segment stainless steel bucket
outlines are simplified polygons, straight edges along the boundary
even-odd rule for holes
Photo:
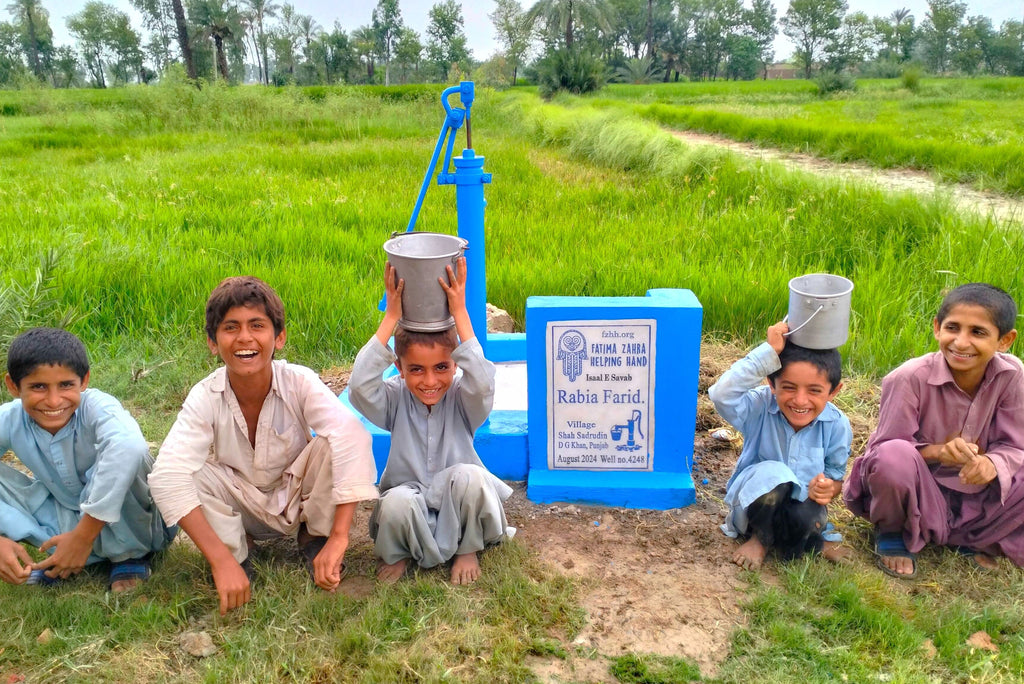
[[[854,286],[852,282],[844,277],[825,273],[801,275],[789,281],[790,296],[789,300],[788,319],[790,330],[788,339],[799,346],[811,349],[834,349],[848,341],[852,291]]]
[[[438,281],[439,276],[448,282],[446,266],[451,263],[454,271],[455,264],[469,244],[464,238],[445,234],[425,232],[409,232],[394,235],[382,246],[398,277],[405,281],[402,299],[402,317],[398,324],[408,330],[430,332],[445,330],[455,324],[449,310],[446,294]]]

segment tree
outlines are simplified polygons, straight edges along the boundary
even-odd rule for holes
[[[170,0],[130,0],[132,6],[139,11],[143,18],[143,24],[151,33],[150,51],[158,68],[163,70],[171,60],[171,46],[174,41],[174,12]]]
[[[847,7],[845,0],[792,0],[786,14],[782,19],[783,33],[793,41],[796,47],[795,54],[798,61],[804,66],[805,78],[810,78],[814,63],[819,60],[825,47],[834,41]]]
[[[994,51],[996,36],[990,19],[983,16],[973,16],[968,18],[956,36],[954,49],[951,60],[958,70],[970,75],[975,74],[982,66],[990,73],[994,73],[995,67],[995,55]]]
[[[993,54],[994,70],[998,73],[1014,76],[1024,76],[1024,22],[1012,20],[1003,23],[993,45]]]
[[[575,34],[576,23],[591,23],[606,31],[611,31],[610,17],[612,12],[604,0],[539,0],[527,11],[532,26],[538,20],[543,20],[547,31],[558,31],[562,34],[564,47],[572,50]]]
[[[236,6],[232,2],[224,0],[192,0],[190,6],[191,10],[190,14],[193,20],[200,28],[201,35],[213,40],[214,44],[217,73],[226,81],[231,80],[226,57],[225,41],[240,39],[244,32],[241,25],[241,17]]]
[[[743,16],[743,9],[740,0],[699,0],[693,15],[693,46],[690,57],[691,76],[701,79],[715,80],[728,42],[739,32]]]
[[[872,45],[875,34],[873,25],[869,17],[863,12],[853,12],[844,17],[842,23],[833,40],[826,48],[829,70],[839,72],[851,67],[855,67],[872,58]]]
[[[753,80],[757,75],[758,70],[762,63],[759,57],[759,48],[755,40],[749,36],[741,35],[734,35],[727,40],[725,46],[725,78],[733,80]]]
[[[771,0],[753,0],[751,9],[745,12],[746,35],[752,38],[755,49],[755,57],[763,69],[763,79],[767,79],[768,67],[774,62],[774,40],[777,34],[776,21],[776,10]]]
[[[355,30],[352,35],[352,43],[353,49],[358,58],[364,65],[366,72],[366,79],[368,83],[374,83],[375,72],[377,43],[376,38],[376,34],[370,26],[364,26]]]
[[[443,81],[447,82],[449,71],[452,65],[466,62],[471,57],[466,45],[467,40],[464,31],[464,22],[461,6],[454,0],[446,0],[432,6],[429,12],[429,23],[427,29],[428,40],[427,45],[428,58],[440,69],[443,75]]]
[[[374,9],[372,15],[372,27],[377,35],[378,47],[377,54],[384,62],[385,67],[384,86],[390,86],[390,66],[395,50],[395,46],[403,27],[401,15],[397,0],[378,0],[378,4]]]
[[[512,70],[511,85],[516,86],[518,70],[525,58],[533,32],[528,16],[523,10],[518,0],[496,0],[496,6],[494,12],[488,15],[495,28],[497,40],[503,46],[505,55]]]
[[[394,61],[401,70],[403,83],[408,81],[408,73],[410,69],[416,74],[422,61],[424,47],[417,32],[409,27],[403,27],[396,44]]]
[[[109,25],[112,20],[112,14],[117,11],[109,5],[94,0],[87,3],[80,12],[67,17],[67,26],[70,33],[77,38],[85,64],[95,87],[106,88],[106,81],[107,37]]]
[[[951,48],[967,9],[966,4],[952,0],[928,0],[929,9],[926,13],[926,17],[922,24],[922,35],[926,58],[932,69],[937,73],[945,72],[949,63]]]
[[[198,75],[189,37],[187,23],[183,6],[181,0],[170,0],[175,23],[177,39],[182,57],[185,63],[186,73],[189,79],[196,82]]]
[[[243,0],[250,14],[255,31],[257,63],[260,75],[260,81],[269,86],[268,40],[264,26],[264,20],[269,17],[275,17],[280,6],[271,0]]]
[[[15,84],[28,73],[22,60],[22,45],[20,29],[12,23],[6,22],[0,22],[0,85],[6,86]]]
[[[47,22],[45,30],[49,31],[48,20],[48,15],[37,0],[16,0],[7,5],[7,9],[14,19],[15,25],[21,27],[24,32],[23,42],[28,60],[29,67],[38,80],[44,80],[43,66],[40,51],[40,37],[39,23]],[[50,39],[52,44],[52,31],[50,31]]]
[[[53,61],[53,77],[54,87],[59,88],[69,88],[76,84],[79,79],[79,65],[73,49],[69,46],[63,45],[55,49]]]

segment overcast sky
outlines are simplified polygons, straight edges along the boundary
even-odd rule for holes
[[[337,20],[346,33],[370,23],[372,11],[378,0],[290,0],[298,12],[311,15],[324,29],[330,29]],[[493,0],[459,0],[465,21],[465,32],[474,58],[481,60],[488,58],[500,48],[495,40],[493,27],[487,15],[494,10]],[[989,17],[997,29],[1007,19],[1024,19],[1024,0],[969,0],[967,16],[980,15]],[[927,10],[926,0],[847,0],[850,11],[862,11],[871,16],[888,16],[895,9],[904,7],[910,10],[919,25]],[[65,21],[67,16],[78,13],[88,0],[41,0],[41,4],[49,11],[56,44],[69,44],[73,42],[67,30]],[[400,0],[403,23],[423,35],[428,24],[428,10],[438,0]],[[137,30],[143,31],[141,17],[131,6],[129,0],[104,0],[129,13]],[[776,59],[788,58],[793,48],[781,34],[776,43]],[[775,0],[779,18],[786,13],[789,4],[788,0]],[[520,0],[523,7],[530,7],[532,0]]]

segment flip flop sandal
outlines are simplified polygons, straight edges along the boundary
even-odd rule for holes
[[[33,569],[25,582],[26,585],[36,585],[48,587],[54,586],[64,581],[60,578],[51,578],[45,574],[46,569]]]
[[[137,579],[140,583],[148,580],[151,575],[151,564],[148,556],[140,558],[128,559],[117,562],[112,562],[108,579],[108,589],[112,591],[112,587],[115,582]]]
[[[879,533],[876,537],[875,545],[876,565],[885,574],[898,579],[907,580],[917,578],[917,568],[916,564],[917,554],[909,551],[904,542],[901,533]],[[885,565],[883,557],[904,557],[912,560],[912,572],[905,574],[899,573]]]

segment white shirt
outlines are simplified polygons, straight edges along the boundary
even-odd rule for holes
[[[307,444],[312,432],[328,440],[332,451],[333,503],[339,504],[378,498],[370,435],[355,416],[349,411],[311,369],[276,359],[273,363],[272,384],[259,416],[254,447],[249,442],[247,425],[223,367],[219,368],[192,389],[161,448],[149,482],[152,495],[168,525],[172,525],[201,504],[192,475],[211,460],[234,470],[239,478],[268,493],[283,485],[282,474]]]

